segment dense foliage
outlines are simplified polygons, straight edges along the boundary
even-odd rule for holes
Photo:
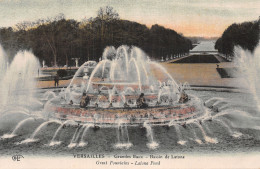
[[[244,49],[246,49],[252,52],[258,43],[259,39],[259,21],[254,21],[256,22],[246,22],[239,24],[233,24],[228,27],[223,33],[221,37],[216,41],[215,48],[221,53],[228,55],[233,55],[234,47],[235,46],[240,46]]]
[[[142,48],[152,59],[160,59],[163,57],[180,54],[187,53],[191,47],[191,41],[172,30],[158,25],[153,25],[150,29],[143,25],[135,22],[119,19],[119,15],[114,11],[112,7],[100,8],[97,17],[83,20],[80,22],[66,18],[62,14],[54,18],[42,19],[35,22],[25,22],[17,24],[15,28],[0,28],[0,42],[10,56],[13,56],[18,50],[23,49],[31,50],[41,61],[45,60],[47,66],[60,65],[74,65],[72,58],[80,58],[80,64],[88,60],[98,60],[102,55],[103,51],[106,46],[113,46],[117,47],[123,45],[134,45]]]
[[[57,75],[60,77],[64,77],[68,75],[68,72],[64,69],[60,69],[57,71]]]

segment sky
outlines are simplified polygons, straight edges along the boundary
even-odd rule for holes
[[[80,21],[84,18],[88,18],[97,16],[97,12],[100,7],[111,6],[118,12],[121,19],[139,22],[150,27],[154,24],[158,24],[176,31],[186,36],[216,37],[220,36],[227,27],[233,23],[240,23],[246,21],[252,21],[257,20],[260,15],[260,0],[0,0],[0,27],[4,27],[13,26],[17,23],[24,21],[34,21],[38,19],[57,16],[59,13],[63,13],[67,19],[74,19]]]

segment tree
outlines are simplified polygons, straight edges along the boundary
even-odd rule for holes
[[[249,51],[253,52],[259,40],[259,22],[255,21],[256,22],[244,22],[240,24],[233,24],[228,27],[223,33],[221,37],[217,40],[215,44],[215,48],[221,53],[228,55],[233,55],[234,47],[234,46],[238,45],[245,49],[249,50]]]
[[[104,38],[105,28],[106,28],[108,23],[111,22],[116,21],[114,20],[119,20],[119,14],[112,8],[114,7],[107,6],[106,7],[100,8],[98,12],[97,17],[95,19],[100,25],[100,34],[101,46],[105,45],[104,44],[104,40],[105,36]]]
[[[108,22],[114,20],[118,20],[119,18],[119,14],[112,8],[114,7],[107,6],[106,7],[100,8],[98,12],[96,20],[97,19],[99,19],[105,22]]]
[[[163,26],[158,25],[154,25],[149,29],[145,25],[135,22],[119,19],[118,13],[111,7],[107,6],[99,9],[96,17],[87,19],[86,18],[80,22],[70,19],[65,19],[64,15],[62,14],[52,18],[40,19],[30,23],[26,22],[18,25],[15,30],[11,28],[0,28],[0,42],[4,48],[13,51],[14,55],[19,49],[30,49],[40,60],[40,62],[45,61],[47,65],[57,66],[58,65],[69,65],[73,62],[70,58],[80,58],[80,64],[88,60],[93,60],[98,61],[102,55],[103,51],[106,46],[115,46],[116,48],[122,45],[135,46],[139,47],[145,51],[148,55],[154,59],[161,59],[161,56],[184,53],[188,51],[191,45],[191,41],[187,39],[173,30],[164,28]]]

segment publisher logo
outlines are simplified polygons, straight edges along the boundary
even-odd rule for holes
[[[23,158],[25,158],[21,155],[13,155],[12,158],[13,161],[20,161],[22,157]]]

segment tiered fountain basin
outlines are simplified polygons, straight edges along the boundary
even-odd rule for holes
[[[90,66],[93,61],[88,61],[81,66],[75,74],[68,87],[59,93],[59,97],[49,100],[45,107],[45,111],[48,117],[65,121],[72,120],[81,124],[93,123],[96,126],[117,126],[121,123],[129,125],[141,125],[145,124],[154,125],[172,125],[176,123],[185,125],[188,120],[196,120],[206,115],[205,110],[199,98],[189,96],[189,100],[184,103],[178,102],[184,92],[184,86],[179,86],[166,70],[159,64],[150,60],[148,56],[140,49],[136,47],[121,46],[117,50],[113,47],[107,47],[104,51],[102,58],[97,64],[92,64],[95,66]],[[84,92],[91,99],[86,108],[81,108],[79,105]],[[138,108],[136,102],[142,93],[145,99],[145,106]],[[156,73],[151,70],[156,70]]]

